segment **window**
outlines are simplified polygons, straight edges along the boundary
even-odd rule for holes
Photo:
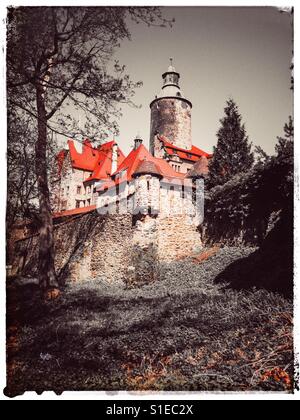
[[[150,182],[151,181],[147,180],[147,189],[149,192],[150,188]]]
[[[194,187],[192,190],[192,203],[195,207],[196,203],[197,195],[196,190]]]
[[[63,202],[62,200],[61,207],[61,211],[65,211],[67,206],[67,202],[65,199]]]
[[[87,194],[90,194],[91,191],[91,187],[89,185],[87,188]]]
[[[77,194],[81,194],[81,186],[77,186]]]
[[[185,197],[184,185],[183,187],[182,185],[181,190],[181,198],[184,199]]]
[[[64,195],[64,188],[61,189],[61,194]]]
[[[80,200],[76,200],[76,208],[79,208],[80,206]]]
[[[90,206],[91,204],[91,199],[88,199],[87,201],[87,205]]]
[[[67,193],[66,191],[67,197],[69,195],[69,191],[70,187],[68,185],[67,187]]]

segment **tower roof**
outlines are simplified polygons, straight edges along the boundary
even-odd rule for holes
[[[158,166],[152,161],[150,161],[145,159],[143,160],[142,160],[135,171],[133,175],[133,177],[139,176],[140,175],[149,174],[161,177],[163,177],[163,176]]]
[[[206,156],[202,156],[193,166],[187,173],[185,177],[188,178],[197,178],[204,177],[208,175],[208,160]]]
[[[170,58],[170,64],[168,67],[167,71],[162,74],[163,81],[163,85],[160,92],[156,95],[154,100],[150,104],[150,108],[153,103],[157,100],[161,98],[177,98],[186,102],[192,107],[191,102],[185,98],[183,93],[179,85],[180,73],[176,71],[176,70],[173,64],[173,60],[174,59]]]

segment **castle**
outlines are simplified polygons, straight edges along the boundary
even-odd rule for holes
[[[212,156],[192,145],[191,134],[191,102],[184,97],[179,85],[179,74],[171,64],[163,76],[163,85],[161,91],[150,104],[151,113],[150,146],[148,151],[139,135],[135,138],[131,152],[126,157],[114,140],[94,148],[87,139],[83,143],[81,151],[77,150],[73,140],[68,141],[68,150],[62,150],[58,155],[58,172],[59,176],[54,193],[54,203],[55,207],[53,215],[55,255],[55,267],[58,275],[75,281],[102,278],[112,282],[120,280],[134,284],[139,284],[159,279],[162,265],[198,252],[203,247],[199,230],[203,216],[203,205],[204,179],[208,172],[208,161]],[[17,251],[13,269],[14,273],[28,272],[33,276],[37,266],[38,244],[37,235],[32,234],[18,241]]]
[[[150,141],[150,152],[144,145],[139,135],[134,139],[132,151],[125,157],[121,149],[115,141],[111,141],[94,148],[88,139],[84,141],[80,153],[76,148],[73,140],[69,140],[67,150],[63,150],[58,154],[59,176],[59,184],[57,189],[56,210],[57,215],[86,212],[96,207],[101,214],[110,213],[114,211],[147,214],[169,215],[172,210],[181,213],[190,208],[189,214],[193,216],[195,223],[199,223],[193,192],[193,182],[206,176],[208,169],[208,160],[211,155],[192,145],[191,132],[191,113],[192,105],[190,101],[184,97],[179,85],[180,74],[176,71],[171,62],[167,70],[162,76],[163,84],[161,91],[150,104],[151,114]]]

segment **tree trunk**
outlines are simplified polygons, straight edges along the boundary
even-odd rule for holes
[[[41,288],[48,293],[49,298],[53,290],[57,290],[59,287],[54,265],[54,253],[53,230],[53,225],[49,191],[47,169],[47,125],[45,104],[44,95],[44,90],[42,84],[37,84],[36,89],[38,136],[35,146],[35,166],[38,190],[40,218],[39,241],[39,256],[38,263],[39,283]]]

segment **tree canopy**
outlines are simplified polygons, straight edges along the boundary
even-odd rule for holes
[[[117,120],[120,115],[120,103],[131,103],[135,89],[141,85],[140,81],[134,83],[126,72],[125,66],[116,61],[112,65],[111,60],[114,52],[122,40],[130,38],[128,23],[132,18],[135,22],[143,22],[149,25],[159,25],[164,26],[172,23],[162,17],[161,9],[155,7],[19,7],[9,9],[8,19],[7,52],[8,105],[24,110],[30,115],[38,119],[35,88],[38,82],[44,90],[47,128],[70,137],[81,139],[82,135],[98,140],[108,131],[117,132],[118,128]],[[83,122],[73,115],[82,115]]]

